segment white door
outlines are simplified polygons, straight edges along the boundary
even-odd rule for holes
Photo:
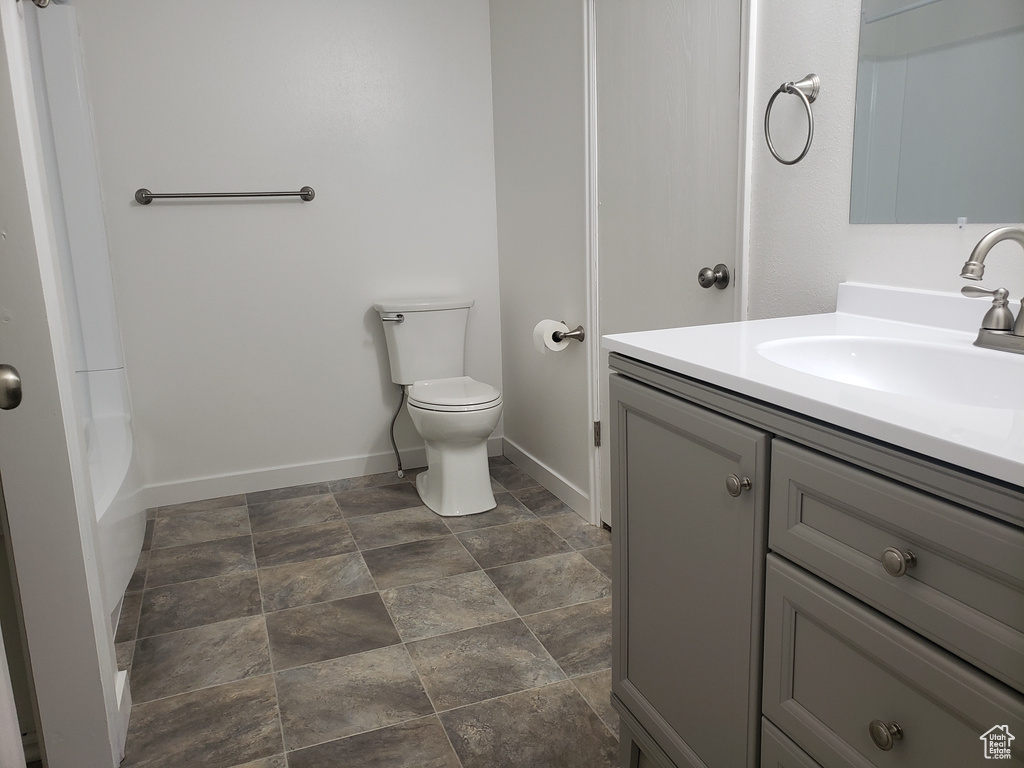
[[[115,664],[111,631],[102,607],[92,533],[95,524],[84,473],[84,454],[72,407],[72,373],[67,354],[67,336],[39,152],[38,132],[32,98],[23,14],[36,9],[22,0],[0,0],[0,341],[0,363],[15,366],[23,382],[23,401],[16,409],[0,411],[0,461],[12,549],[19,586],[46,757],[50,768],[117,765],[123,735],[116,714],[114,687]]]
[[[597,0],[597,94],[598,238],[600,334],[733,321],[738,317],[740,301],[736,278],[741,258],[740,198],[742,43],[744,14],[749,4],[736,0]],[[732,272],[733,283],[724,290],[700,288],[697,277],[700,268],[724,263]],[[603,421],[608,419],[607,373],[600,377]],[[609,523],[609,493],[605,490],[600,516]],[[605,484],[611,475],[605,450]]]

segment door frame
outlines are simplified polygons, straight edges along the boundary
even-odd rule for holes
[[[602,424],[601,407],[601,377],[608,374],[603,369],[601,347],[599,289],[599,257],[597,103],[597,53],[596,0],[584,0],[583,14],[584,28],[585,149],[586,229],[586,278],[587,284],[586,307],[586,327],[590,329],[587,346],[588,390],[589,414],[595,430]],[[602,447],[595,438],[589,442],[589,522],[594,525],[611,524],[610,507],[605,498],[606,481],[603,475]]]

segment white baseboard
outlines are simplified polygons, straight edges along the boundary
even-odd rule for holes
[[[591,520],[591,502],[589,494],[580,489],[535,457],[508,439],[503,438],[504,455],[521,469],[534,478],[564,503],[570,507],[586,520]]]
[[[244,472],[196,478],[145,486],[143,492],[145,507],[150,508],[237,494],[316,483],[380,473],[397,470],[393,452],[377,454],[303,464],[266,468]],[[403,467],[409,469],[426,466],[425,448],[400,450]],[[492,436],[488,442],[488,455],[502,455],[502,438]]]
[[[129,721],[132,705],[132,700],[127,671],[120,670],[116,673],[115,682],[115,689],[118,707],[118,713],[120,724],[118,749],[120,758],[124,757]]]
[[[42,759],[42,755],[37,731],[33,731],[22,735],[22,747],[25,757],[26,762],[34,762]]]

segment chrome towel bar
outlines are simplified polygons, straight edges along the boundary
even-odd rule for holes
[[[765,114],[764,123],[765,136],[769,149],[774,158],[784,165],[793,165],[801,161],[806,155],[810,148],[813,138],[814,126],[812,110],[810,105],[816,100],[820,89],[820,78],[815,74],[808,74],[801,81],[783,83],[774,93],[768,103]],[[776,150],[771,139],[770,128],[770,118],[772,107],[777,97],[783,93],[797,95],[802,101],[806,111],[808,128],[807,140],[803,149],[795,159],[789,160],[783,159]]]
[[[306,186],[297,191],[261,192],[215,193],[153,193],[142,187],[135,192],[134,198],[140,205],[149,205],[154,199],[167,198],[175,199],[190,198],[224,198],[247,197],[272,197],[295,196],[299,197],[304,201],[312,201],[316,195],[312,187]]]

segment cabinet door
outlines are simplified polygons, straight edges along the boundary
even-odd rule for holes
[[[733,768],[755,765],[759,716],[760,635],[764,568],[768,437],[740,423],[614,374],[611,384],[613,415],[613,531],[616,605],[613,635],[613,692],[678,766]],[[731,474],[751,482],[734,497],[726,485]]]

